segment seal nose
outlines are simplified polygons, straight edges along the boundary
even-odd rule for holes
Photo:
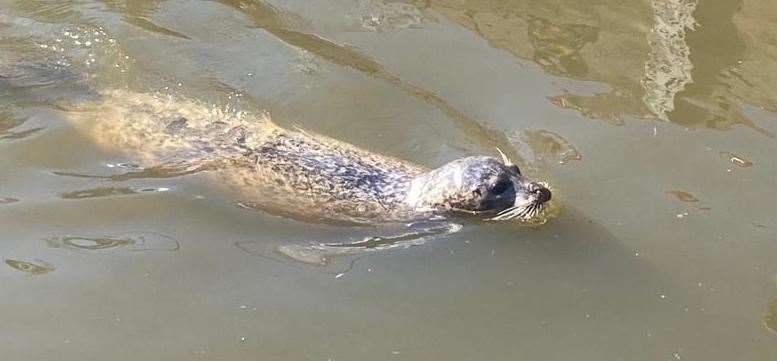
[[[545,187],[537,183],[532,183],[533,187],[535,188],[533,192],[537,197],[537,202],[541,204],[546,202],[550,200],[551,198],[551,192]]]

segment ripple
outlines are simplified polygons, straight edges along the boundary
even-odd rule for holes
[[[479,144],[485,145],[489,147],[498,146],[512,158],[517,157],[504,133],[483,125],[476,119],[471,117],[452,105],[445,99],[434,92],[405,81],[397,75],[388,71],[378,62],[372,58],[351,47],[339,44],[313,34],[295,30],[293,26],[287,25],[287,20],[298,18],[296,14],[280,9],[261,1],[250,2],[230,0],[221,0],[220,2],[232,7],[248,16],[256,26],[264,30],[290,46],[307,51],[326,61],[361,72],[367,76],[386,81],[419,100],[438,109],[469,137]]]
[[[368,255],[423,245],[430,240],[459,232],[463,226],[459,224],[442,221],[426,221],[404,225],[394,229],[370,230],[384,235],[369,235],[362,238],[345,241],[327,242],[313,241],[307,242],[278,244],[278,242],[270,242],[251,240],[235,242],[236,247],[247,254],[293,267],[333,274],[337,279],[353,269],[357,261]]]
[[[26,121],[26,119],[14,116],[10,111],[0,111],[0,135],[6,134],[8,131],[21,125]]]
[[[126,181],[136,179],[157,179],[172,178],[195,174],[209,169],[209,165],[196,162],[178,161],[180,162],[170,162],[147,168],[136,168],[132,163],[107,164],[108,168],[132,169],[133,170],[110,175],[60,171],[52,171],[52,174],[60,176],[80,178],[99,179],[105,179],[113,181]]]
[[[29,261],[25,261],[10,259],[5,259],[5,263],[12,268],[17,270],[23,272],[33,275],[39,275],[43,274],[48,273],[56,269],[54,266],[47,262],[39,260]]]
[[[63,193],[59,196],[64,199],[84,199],[117,196],[135,195],[136,194],[152,192],[165,192],[171,189],[166,187],[146,188],[140,188],[138,189],[130,187],[99,187],[95,188]]]
[[[570,162],[583,160],[583,157],[576,147],[559,134],[551,131],[542,129],[536,130],[531,130],[527,129],[518,134],[518,138],[514,142],[520,149],[520,153],[528,160],[532,162],[541,162],[548,161],[561,164],[566,164]]]
[[[184,34],[165,27],[159,25],[146,18],[142,17],[133,17],[125,16],[124,19],[127,23],[134,25],[150,32],[179,38],[184,39],[190,40],[191,38]]]
[[[0,197],[0,204],[7,204],[14,203],[19,201],[19,199],[8,197]]]
[[[62,245],[67,247],[90,250],[106,249],[126,246],[135,244],[134,240],[128,239],[100,238],[78,237],[63,237],[60,239]]]
[[[718,154],[727,159],[731,163],[739,167],[746,168],[753,166],[754,164],[753,162],[741,156],[734,153],[722,151]]]
[[[73,10],[73,4],[68,2],[50,1],[23,1],[16,3],[16,6],[30,16],[47,20],[58,20],[70,18],[77,13]]]
[[[131,188],[127,187],[117,188],[119,187],[101,187],[90,189],[63,193],[59,196],[64,199],[79,199],[94,198],[112,196],[117,196],[126,195],[137,194],[138,192]]]
[[[0,134],[0,140],[16,140],[26,138],[35,134],[44,129],[44,127],[37,127],[22,131],[14,132],[8,132]]]
[[[180,243],[175,239],[169,236],[157,233],[149,232],[131,232],[114,236],[71,236],[73,235],[51,237],[44,239],[49,247],[77,250],[94,251],[122,248],[132,251],[177,251],[180,247]]]
[[[138,164],[131,162],[121,162],[117,163],[106,163],[105,166],[109,168],[117,168],[135,170],[142,170],[143,168]]]
[[[22,130],[17,130],[17,128],[21,128],[28,120],[27,118],[18,117],[8,111],[0,111],[0,140],[16,140],[28,137],[33,135],[46,128],[43,127],[34,127]]]
[[[360,9],[357,15],[360,15],[362,28],[370,31],[381,32],[410,28],[416,28],[421,26],[424,21],[424,16],[418,8],[412,5],[399,2],[387,2],[371,0],[362,0],[360,3]]]

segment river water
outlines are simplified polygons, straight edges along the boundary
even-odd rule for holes
[[[5,360],[777,360],[777,76],[777,5],[772,1],[627,0],[551,1],[494,0],[150,1],[0,1],[0,283],[0,352]],[[190,98],[216,109],[257,114],[265,109],[282,126],[295,126],[432,167],[465,155],[492,154],[500,146],[531,175],[548,180],[563,211],[541,228],[509,224],[466,224],[460,231],[416,246],[361,254],[336,267],[316,267],[272,255],[273,247],[319,240],[346,240],[364,237],[365,229],[304,222],[238,206],[232,197],[197,176],[120,178],[109,176],[133,167],[132,160],[97,145],[67,122],[79,103],[105,88]]]

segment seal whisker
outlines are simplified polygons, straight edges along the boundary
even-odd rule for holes
[[[521,217],[524,215],[528,208],[527,206],[514,206],[502,211],[495,216],[490,219],[492,220],[509,220]]]
[[[533,202],[527,205],[520,205],[511,207],[501,211],[493,217],[489,218],[489,220],[502,221],[507,220],[520,219],[524,221],[530,220],[536,216],[544,209],[544,204]]]

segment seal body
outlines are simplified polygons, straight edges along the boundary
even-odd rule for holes
[[[173,174],[201,173],[233,192],[241,205],[308,220],[355,223],[410,221],[454,213],[486,214],[507,219],[532,217],[551,196],[547,188],[524,178],[516,166],[492,157],[470,157],[457,160],[435,169],[371,152],[331,138],[297,129],[285,129],[274,124],[266,114],[255,116],[211,108],[193,101],[122,91],[103,92],[99,100],[72,112],[75,125],[104,147],[124,153],[130,160],[140,162],[143,168],[176,169]]]
[[[256,185],[242,193],[265,208],[293,210],[297,214],[308,214],[312,209],[319,218],[357,222],[404,220],[417,216],[405,201],[413,179],[424,172],[425,168],[411,163],[369,152],[347,144],[319,135],[273,127],[265,141],[250,148],[240,163],[249,163],[233,169],[232,176],[241,178],[240,182],[245,185]]]

